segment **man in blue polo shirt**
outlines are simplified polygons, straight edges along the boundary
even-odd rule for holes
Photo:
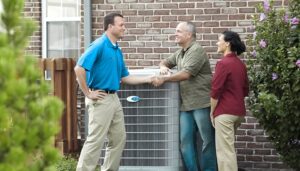
[[[104,140],[107,137],[109,141],[106,150],[105,158],[102,168],[105,171],[117,171],[119,167],[120,159],[125,144],[126,136],[123,112],[121,104],[117,95],[115,92],[120,89],[120,83],[133,84],[151,83],[153,79],[152,77],[140,77],[130,76],[124,62],[122,52],[116,41],[123,37],[125,29],[124,20],[122,15],[117,13],[110,13],[104,17],[104,28],[105,32],[101,37],[94,41],[80,58],[74,70],[76,74],[78,82],[82,90],[86,97],[86,103],[89,115],[88,135],[81,152],[76,171],[94,171],[98,163],[102,146],[103,146]]]

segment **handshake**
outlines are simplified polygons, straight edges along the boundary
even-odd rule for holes
[[[164,82],[168,81],[172,73],[169,68],[165,67],[161,67],[160,70],[160,74],[158,75],[152,76],[150,77],[150,81],[149,83],[156,87],[158,87],[162,85],[163,83],[164,85]]]

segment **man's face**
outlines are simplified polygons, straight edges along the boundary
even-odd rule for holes
[[[125,23],[123,18],[118,16],[114,18],[114,24],[110,24],[109,27],[110,30],[113,36],[114,35],[117,39],[121,39],[124,35],[125,29]]]
[[[182,46],[183,45],[190,41],[192,38],[192,34],[189,32],[188,32],[187,28],[186,23],[181,23],[176,27],[175,38],[175,42],[179,44],[178,45]]]

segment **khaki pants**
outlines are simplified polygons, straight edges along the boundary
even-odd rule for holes
[[[216,141],[216,150],[218,167],[218,171],[238,171],[237,160],[234,144],[235,138],[235,131],[238,126],[239,126],[243,119],[243,117],[227,114],[221,114],[214,119],[215,123]]]
[[[90,99],[86,98],[86,104],[88,108],[89,117],[88,134],[87,140],[85,142],[81,152],[76,171],[94,171],[99,161],[101,151],[105,138],[107,137],[109,141],[106,148],[106,152],[104,162],[102,168],[103,171],[117,171],[119,167],[120,159],[125,145],[126,135],[125,129],[124,118],[122,107],[117,94],[109,94],[103,98],[105,99],[94,101]]]

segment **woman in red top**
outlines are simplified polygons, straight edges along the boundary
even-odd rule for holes
[[[246,50],[245,44],[241,40],[237,33],[230,31],[226,31],[222,34],[221,34],[217,43],[219,53],[223,53],[223,57],[216,65],[215,73],[212,81],[211,100],[211,119],[215,128],[216,136],[216,148],[218,167],[219,171],[238,171],[235,149],[234,147],[235,133],[236,129],[243,119],[246,113],[244,97],[248,95],[249,88],[248,87],[248,80],[246,67],[244,63],[237,57]]]

